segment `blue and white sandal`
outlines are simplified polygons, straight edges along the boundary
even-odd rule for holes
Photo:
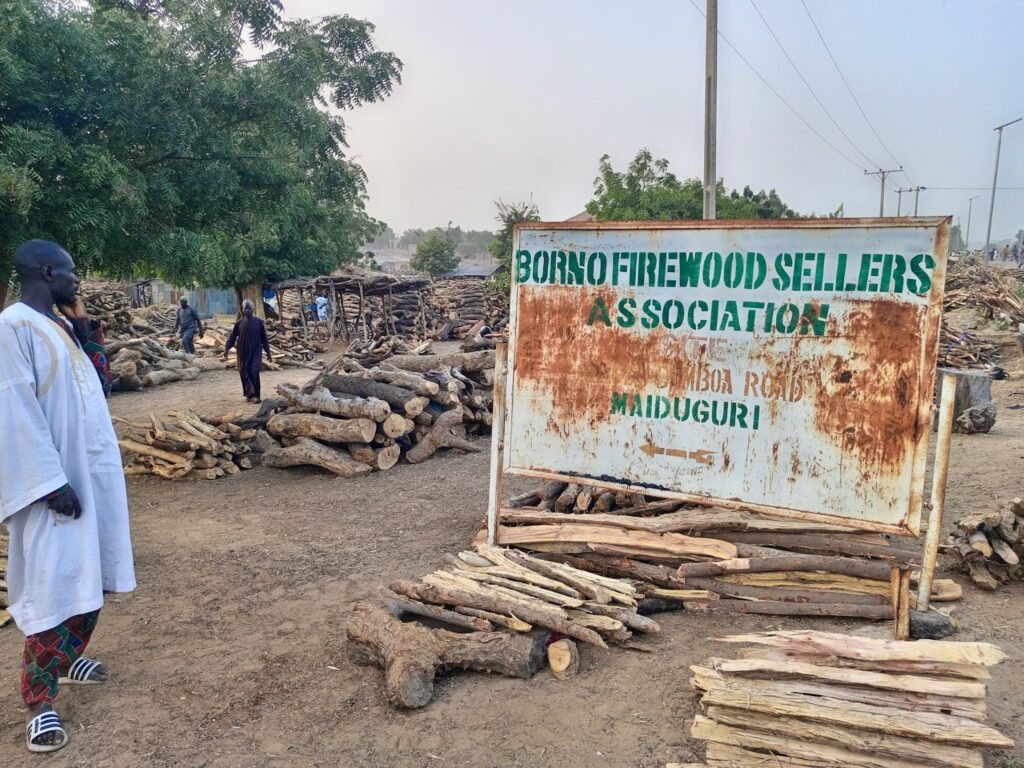
[[[39,753],[52,752],[61,749],[69,743],[69,736],[63,727],[59,717],[53,710],[40,713],[30,721],[26,729],[26,735],[27,747],[29,751]],[[52,743],[37,743],[37,739],[52,732],[58,734],[58,738]]]
[[[94,671],[103,666],[100,662],[83,657],[79,657],[70,667],[66,675],[58,678],[58,684],[83,685],[96,685],[105,683],[107,680],[98,680],[90,678]]]

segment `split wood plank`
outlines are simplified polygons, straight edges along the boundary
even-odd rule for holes
[[[660,553],[675,557],[705,557],[730,560],[736,556],[736,545],[713,539],[696,538],[674,533],[655,534],[650,532],[621,529],[582,524],[561,524],[557,525],[537,525],[513,527],[499,526],[497,539],[500,544],[511,545],[541,543],[566,543],[603,544],[625,548],[638,553]]]

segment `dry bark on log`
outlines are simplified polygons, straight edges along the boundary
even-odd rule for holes
[[[142,380],[144,387],[153,387],[172,382],[193,380],[199,377],[200,371],[198,368],[187,368],[179,370],[159,369],[151,371],[144,376]]]
[[[555,504],[555,512],[562,513],[571,508],[575,505],[577,497],[582,489],[580,484],[570,483],[566,487],[557,498]]]
[[[361,600],[353,606],[346,634],[357,656],[370,660],[385,669],[385,695],[393,705],[414,708],[425,706],[432,698],[434,678],[438,669],[446,666],[500,674],[512,677],[527,678],[533,675],[543,663],[546,638],[544,632],[534,635],[500,632],[477,632],[465,634],[430,629],[418,624],[401,622],[384,609]]]
[[[353,459],[369,465],[373,468],[382,471],[390,469],[398,463],[401,450],[397,444],[376,449],[367,445],[359,444],[350,444],[346,447]]]
[[[444,355],[396,355],[389,358],[387,362],[391,366],[404,370],[420,373],[424,373],[441,368],[457,368],[466,373],[473,373],[495,367],[495,351],[482,351],[458,354],[458,353]]]
[[[274,435],[293,438],[300,437],[313,438],[332,443],[369,443],[376,432],[376,423],[369,419],[337,419],[333,417],[314,414],[300,413],[298,414],[279,414],[272,417],[267,424],[268,430]]]
[[[405,581],[397,581],[388,586],[393,591],[424,602],[442,605],[471,607],[492,612],[512,615],[536,626],[540,626],[603,648],[607,647],[600,635],[592,630],[575,624],[564,618],[555,611],[539,608],[533,603],[525,602],[528,598],[521,600],[490,593],[472,592],[467,590],[451,589]]]
[[[680,566],[677,571],[678,576],[685,581],[689,577],[711,577],[740,572],[752,573],[778,571],[820,571],[861,577],[878,581],[888,581],[891,574],[891,567],[887,564],[849,558],[794,554],[780,557],[762,558],[748,558],[713,562],[687,563]]]
[[[593,554],[579,556],[548,554],[542,558],[565,563],[578,569],[600,574],[604,576],[616,578],[629,578],[669,588],[677,588],[685,586],[685,582],[677,575],[675,569],[639,562],[627,557]]]
[[[402,388],[355,376],[350,376],[331,374],[323,377],[322,385],[333,393],[366,398],[375,398],[385,401],[393,408],[401,409],[407,416],[414,417],[423,411],[429,402],[429,399]]]
[[[663,555],[676,558],[708,557],[733,559],[736,555],[736,545],[710,538],[696,538],[674,533],[658,534],[641,531],[572,523],[574,524],[538,525],[516,527],[498,526],[497,541],[502,544],[523,546],[529,548],[531,544],[558,543],[583,543],[591,547],[596,545],[616,547],[638,556]]]
[[[493,631],[494,627],[490,622],[484,619],[467,616],[442,608],[399,596],[389,592],[385,592],[386,609],[396,618],[401,618],[405,613],[433,619],[463,629],[474,631]]]
[[[321,467],[341,477],[355,477],[369,474],[373,469],[367,464],[356,461],[337,450],[305,437],[299,437],[291,446],[272,448],[263,453],[263,466],[281,468],[303,465],[309,465]]]
[[[456,436],[451,430],[462,423],[462,412],[460,408],[445,412],[436,419],[428,434],[406,454],[406,458],[409,463],[419,463],[429,458],[440,448],[455,448],[468,452],[479,452],[480,448],[464,438]]]
[[[385,401],[374,398],[348,397],[334,397],[326,387],[316,387],[308,394],[297,388],[286,385],[279,385],[277,390],[290,404],[308,412],[322,413],[343,418],[369,418],[376,422],[383,422],[391,413],[390,406]]]

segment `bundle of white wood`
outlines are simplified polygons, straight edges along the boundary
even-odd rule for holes
[[[410,463],[421,463],[444,447],[479,453],[480,448],[466,438],[490,429],[494,352],[469,355],[425,356],[398,356],[369,369],[350,357],[342,357],[301,388],[283,385],[277,388],[280,397],[265,401],[260,415],[244,422],[247,427],[265,424],[269,432],[282,441],[282,445],[264,453],[264,465],[278,467],[316,465],[342,477],[353,477],[393,467],[401,458]]]
[[[796,766],[803,768],[983,768],[982,749],[1013,747],[1013,741],[983,722],[986,717],[986,680],[990,678],[989,668],[1007,658],[998,647],[985,643],[930,641],[885,641],[814,631],[779,631],[722,638],[723,642],[753,644],[759,647],[744,651],[740,659],[709,659],[704,665],[692,666],[691,685],[701,693],[702,714],[695,716],[690,735],[707,743],[705,763],[670,764],[669,768],[762,768],[767,765]]]
[[[579,659],[575,641],[606,648],[608,643],[628,644],[634,632],[654,634],[662,631],[658,623],[639,612],[643,596],[628,580],[603,577],[559,563],[547,561],[516,550],[480,545],[474,550],[445,557],[447,568],[429,574],[418,581],[398,580],[391,583],[384,595],[388,613],[358,603],[347,630],[349,639],[364,654],[387,668],[387,696],[396,706],[421,707],[429,701],[431,689],[422,679],[424,656],[435,655],[453,665],[526,677],[537,670],[537,646],[527,646],[515,637],[541,636],[540,649],[550,631],[565,636],[547,654],[553,673],[564,679],[576,671]],[[438,622],[475,633],[482,643],[504,648],[507,662],[499,667],[486,665],[476,652],[461,651],[457,654],[439,647],[438,638],[391,620],[402,615]],[[434,669],[431,665],[428,683],[432,681]]]
[[[1024,566],[1020,563],[1024,554],[1024,499],[1015,498],[1002,508],[986,513],[973,513],[957,520],[951,541],[943,548],[958,561],[960,569],[968,574],[975,585],[990,591],[1011,580],[1015,581],[1024,579]]]
[[[709,605],[712,610],[761,614],[839,616],[872,619],[893,619],[893,567],[914,568],[919,565],[919,550],[912,544],[836,525],[770,517],[752,512],[686,504],[682,502],[553,481],[505,502],[499,513],[498,543],[550,554],[579,567],[610,575],[633,578],[662,589],[662,597],[669,597],[672,589],[701,589],[715,595]],[[932,601],[959,600],[963,591],[954,581],[941,579],[933,582]]]
[[[5,609],[10,605],[6,579],[7,563],[9,544],[9,539],[6,527],[0,526],[0,628],[11,622],[12,618]]]
[[[135,422],[114,416],[126,475],[152,474],[167,479],[214,479],[252,468],[250,442],[257,437],[257,430],[240,428],[234,421],[240,414],[221,417],[201,417],[190,410],[169,413],[163,420],[151,413],[148,422]]]

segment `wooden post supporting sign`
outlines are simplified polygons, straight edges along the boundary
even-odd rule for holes
[[[498,342],[495,349],[495,372],[493,388],[493,414],[492,423],[490,483],[487,516],[487,544],[496,545],[498,514],[502,498],[506,404],[505,389],[507,373],[507,344]]]

